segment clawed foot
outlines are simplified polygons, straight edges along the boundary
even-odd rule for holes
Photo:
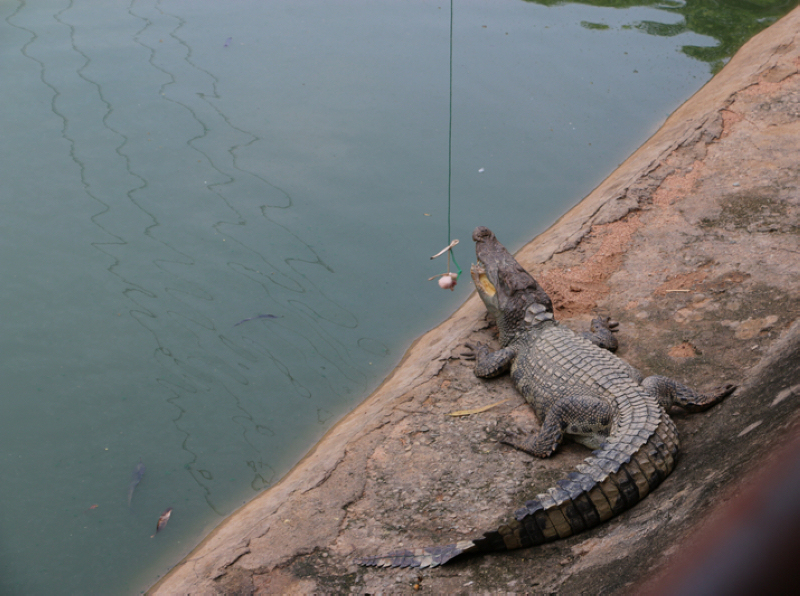
[[[513,447],[516,449],[527,452],[523,439],[519,433],[513,432],[509,430],[500,431],[499,439],[500,443]]]
[[[489,351],[487,346],[480,342],[465,342],[464,345],[469,350],[461,353],[461,357],[466,360],[475,360],[482,353],[488,353]]]
[[[468,350],[461,352],[461,358],[468,360],[476,360],[476,348],[474,344],[470,342],[466,342],[463,344]]]
[[[720,402],[735,391],[738,385],[730,384],[726,384],[715,388],[703,395],[703,400],[698,402],[684,405],[682,407],[689,412],[695,413],[704,411],[710,408]]]
[[[502,443],[539,458],[546,458],[552,455],[557,448],[557,444],[552,446],[549,450],[538,445],[534,437],[521,435],[521,433],[505,430],[500,432],[499,441]]]
[[[590,326],[590,331],[595,332],[599,329],[608,329],[609,331],[616,332],[619,326],[619,322],[611,319],[610,317],[598,317],[593,319]]]
[[[718,401],[730,395],[734,392],[738,385],[732,384],[725,384],[714,389],[708,394],[712,396]]]

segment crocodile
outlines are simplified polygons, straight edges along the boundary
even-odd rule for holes
[[[401,567],[436,567],[460,556],[530,547],[565,538],[592,528],[635,505],[657,487],[674,469],[679,449],[677,429],[667,412],[673,405],[693,412],[706,410],[729,395],[736,387],[730,383],[703,394],[665,376],[644,377],[635,368],[610,352],[616,348],[615,324],[603,316],[594,320],[591,333],[579,335],[558,323],[554,318],[552,301],[543,289],[486,227],[477,227],[473,233],[478,264],[471,266],[471,275],[479,296],[497,325],[500,349],[493,351],[483,344],[469,345],[475,353],[475,376],[488,379],[509,372],[515,385],[541,422],[540,431],[523,436],[508,432],[501,441],[540,458],[551,456],[566,437],[594,450],[590,456],[547,491],[526,502],[507,523],[481,537],[442,546],[397,550],[384,555],[365,556],[357,561],[362,566]]]

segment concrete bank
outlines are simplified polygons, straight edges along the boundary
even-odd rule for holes
[[[800,418],[800,374],[791,363],[800,360],[800,114],[800,8],[747,43],[716,77],[678,109],[657,133],[585,199],[516,255],[552,296],[558,319],[579,330],[596,311],[620,320],[619,355],[647,374],[666,374],[701,389],[732,381],[741,387],[723,403],[703,414],[674,416],[681,436],[681,460],[670,478],[636,507],[593,531],[542,547],[464,560],[433,570],[357,568],[352,557],[471,538],[504,522],[522,502],[546,488],[589,453],[570,443],[549,460],[536,460],[497,442],[498,430],[507,427],[535,428],[539,425],[508,379],[479,381],[462,355],[464,341],[495,342],[475,294],[450,319],[418,340],[378,390],[333,429],[286,478],[229,517],[149,592],[153,594],[391,593],[431,592],[624,593],[667,567],[717,509],[743,489],[751,472],[797,431]],[[480,414],[453,417],[449,413],[499,403]]]

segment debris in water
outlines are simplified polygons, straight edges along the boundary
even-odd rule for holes
[[[132,474],[128,494],[129,492],[128,501],[129,507],[130,507],[133,494],[136,487],[141,481],[146,469],[144,464],[140,461],[134,470]]]
[[[228,37],[224,44],[224,47],[229,47],[230,44],[232,40],[232,37]]]
[[[485,168],[481,167],[478,171],[479,173],[483,173],[485,170]]]
[[[172,507],[169,507],[162,513],[158,520],[155,534],[150,537],[152,538],[160,531],[164,528],[168,521],[171,515],[172,511]]]

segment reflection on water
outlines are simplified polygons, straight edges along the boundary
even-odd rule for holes
[[[598,7],[627,8],[634,6],[650,6],[660,10],[681,15],[683,20],[676,22],[663,22],[663,19],[634,21],[621,27],[635,28],[651,35],[672,37],[689,31],[716,39],[717,45],[683,45],[680,50],[687,55],[710,64],[714,73],[718,72],[728,60],[748,39],[775,22],[799,4],[797,0],[585,0],[524,0],[547,6],[561,5],[574,2]],[[606,23],[583,21],[583,26],[592,29],[610,29]]]
[[[320,1],[207,3],[167,0],[96,1],[88,0],[0,1],[3,62],[3,208],[0,361],[4,390],[0,459],[5,488],[0,494],[0,593],[132,593],[151,584],[235,508],[278,480],[336,420],[362,400],[393,367],[411,340],[446,316],[469,294],[469,283],[444,293],[426,279],[442,271],[428,258],[444,246],[447,217],[449,13],[434,2],[332,4]],[[679,45],[713,43],[690,32],[663,39],[624,29],[626,23],[658,20],[659,11],[566,6],[554,9],[509,0],[493,3],[457,1],[454,33],[453,236],[463,239],[459,260],[468,262],[471,229],[488,224],[511,246],[529,239],[590,190],[708,76],[707,69],[673,51]],[[607,22],[615,34],[600,37],[580,23]],[[159,514],[172,506],[169,525],[151,540]]]

